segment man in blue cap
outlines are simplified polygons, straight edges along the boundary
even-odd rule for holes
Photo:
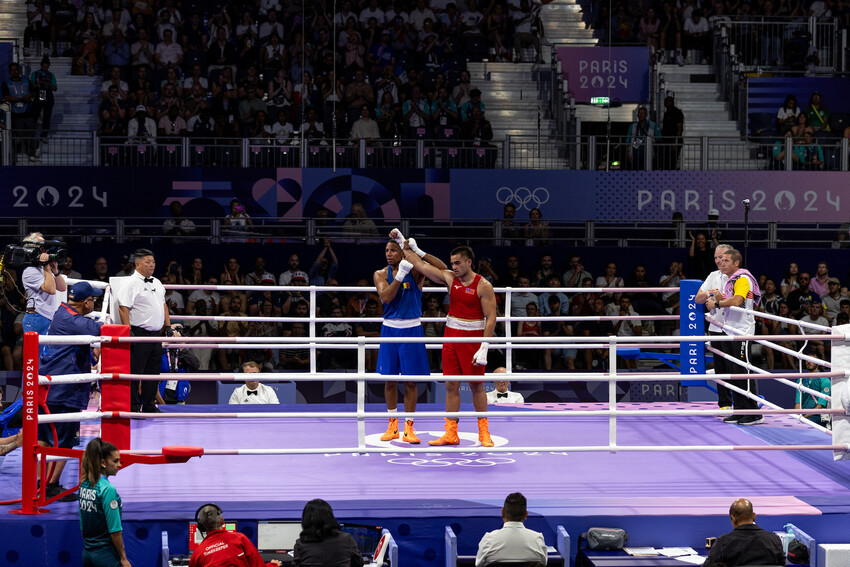
[[[60,304],[49,327],[49,335],[86,335],[99,336],[103,323],[84,317],[94,310],[94,298],[103,294],[103,290],[94,288],[86,281],[73,284],[68,291],[68,301]],[[40,359],[39,374],[46,375],[84,374],[91,372],[92,361],[90,345],[50,345]],[[47,405],[50,414],[73,413],[85,410],[89,404],[90,382],[71,384],[56,384],[49,387]],[[57,446],[61,448],[73,448],[80,422],[70,422],[39,425],[38,432],[39,446]],[[66,461],[57,461],[53,472],[48,481],[46,492],[48,499],[66,490],[58,483]],[[73,501],[77,499],[77,494],[69,494],[60,500]]]

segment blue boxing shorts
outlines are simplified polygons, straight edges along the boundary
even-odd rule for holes
[[[377,364],[377,373],[383,375],[430,375],[430,369],[425,344],[420,342],[411,343],[381,343],[379,350]],[[382,325],[380,337],[405,337],[420,338],[425,335],[421,324],[414,327],[401,329]]]

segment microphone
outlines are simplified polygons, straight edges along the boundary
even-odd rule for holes
[[[742,200],[742,204],[745,206],[749,206],[750,204],[750,199],[748,198],[746,198]]]

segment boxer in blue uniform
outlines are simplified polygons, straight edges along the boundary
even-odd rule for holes
[[[103,294],[102,290],[93,288],[88,282],[78,282],[68,289],[68,302],[60,304],[51,321],[48,335],[100,335],[101,323],[85,317],[94,310],[94,298]],[[91,347],[87,344],[81,345],[51,345],[44,350],[40,358],[39,373],[46,375],[83,374],[92,372]],[[91,386],[88,382],[78,384],[57,384],[50,386],[47,398],[48,409],[51,414],[80,412],[88,407]],[[38,443],[42,446],[54,446],[54,427],[59,448],[73,448],[80,425],[79,421],[39,425],[38,430]],[[65,464],[64,460],[55,462],[54,471],[47,484],[46,494],[49,499],[65,491],[59,483]],[[63,496],[62,501],[73,501],[78,497],[74,494]]]
[[[426,262],[440,269],[447,269],[442,261],[418,248],[414,239],[406,241],[398,229],[393,229],[390,234],[391,241],[384,247],[388,266],[375,272],[373,278],[378,294],[384,304],[383,315],[384,320],[381,330],[381,337],[424,337],[424,332],[420,320],[422,309],[422,290],[425,278],[418,272],[410,273],[414,265],[404,259],[405,247],[418,255]],[[377,372],[382,375],[428,375],[430,371],[425,343],[381,343],[378,356]],[[390,415],[388,429],[381,438],[382,442],[399,438],[398,419],[391,415],[397,412],[398,394],[398,382],[388,380],[385,384],[385,397],[388,411]],[[406,382],[404,398],[405,413],[415,412],[418,391],[416,382]],[[420,443],[420,439],[416,436],[412,419],[406,419],[402,441],[414,444]]]

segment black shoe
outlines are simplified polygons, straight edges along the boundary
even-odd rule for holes
[[[152,404],[148,405],[146,405],[142,406],[141,411],[141,412],[146,413],[162,413],[162,412],[156,405]]]
[[[47,484],[46,493],[46,498],[50,499],[60,494],[66,490],[66,489],[57,483]],[[79,497],[77,493],[70,493],[57,500],[63,502],[70,502],[77,501]]]
[[[738,425],[755,425],[760,424],[764,422],[763,416],[759,415],[750,415],[742,417],[738,421]]]
[[[725,417],[722,422],[731,423],[736,423],[741,419],[741,415],[732,415]]]

